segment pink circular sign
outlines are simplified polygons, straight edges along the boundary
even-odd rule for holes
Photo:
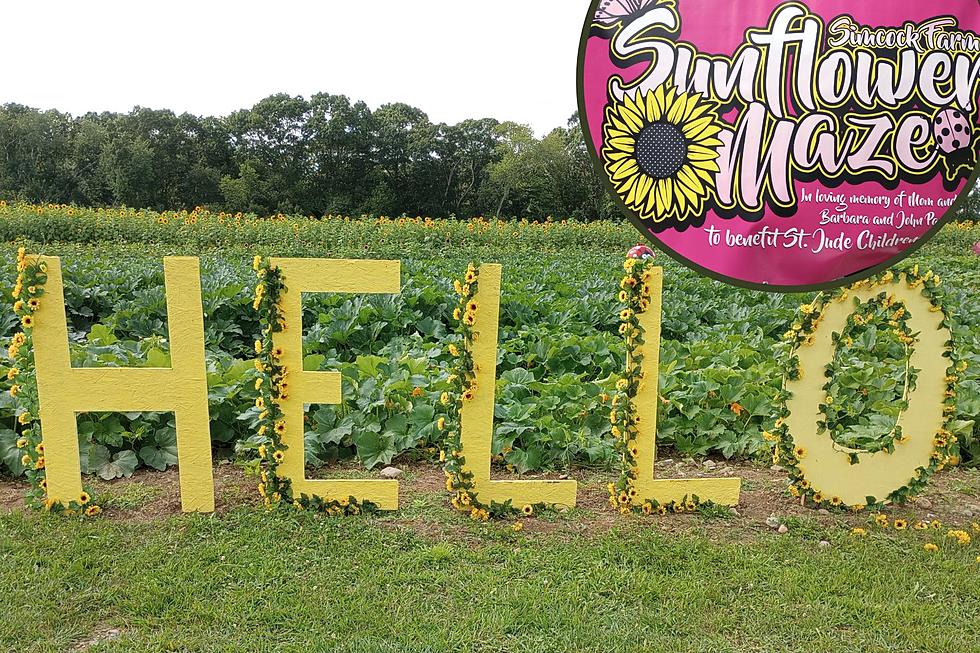
[[[980,4],[975,0],[856,2],[852,0],[594,0],[584,29],[579,60],[580,117],[587,141],[608,186],[646,236],[680,260],[710,276],[744,286],[784,291],[836,287],[869,275],[906,257],[938,230],[973,183],[977,160],[978,84],[980,80]]]

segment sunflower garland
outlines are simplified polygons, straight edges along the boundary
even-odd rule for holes
[[[881,293],[864,304],[856,302],[856,312],[849,316],[846,328],[833,339],[837,348],[846,343],[855,328],[874,320],[877,315],[885,315],[894,335],[909,349],[914,346],[917,336],[908,332],[908,311],[888,290],[893,284],[906,283],[909,289],[919,289],[932,304],[932,312],[943,312],[942,326],[952,331],[951,317],[942,307],[941,278],[930,270],[922,274],[917,265],[890,270],[837,291],[831,296],[823,292],[810,303],[801,306],[798,319],[785,334],[778,355],[785,369],[784,375],[787,380],[797,380],[803,377],[797,352],[801,346],[811,344],[831,301],[844,302],[850,298],[850,291],[881,288]],[[917,469],[911,481],[884,498],[868,496],[866,504],[844,506],[840,499],[826,494],[810,484],[797,463],[807,454],[795,445],[786,421],[789,416],[788,401],[792,396],[784,389],[776,398],[780,411],[772,431],[764,433],[764,437],[774,445],[773,462],[788,469],[790,477],[788,491],[803,504],[819,508],[849,508],[856,513],[865,509],[880,510],[886,503],[903,503],[923,490],[932,476],[947,465],[957,463],[958,442],[953,432],[956,410],[956,385],[967,368],[967,362],[959,358],[954,347],[948,346],[945,354],[950,360],[945,379],[946,387],[943,412],[944,423],[933,438],[933,451],[928,465]],[[891,449],[905,440],[897,424],[890,438],[882,448]],[[915,370],[906,369],[907,386],[903,394],[906,400],[915,383]],[[838,400],[829,395],[820,408],[824,412]],[[851,464],[860,464],[859,458],[855,454],[851,459]]]
[[[488,521],[491,517],[496,518],[516,515],[531,516],[537,511],[545,508],[544,504],[527,505],[517,508],[509,501],[505,503],[493,502],[486,504],[479,500],[473,480],[474,474],[465,468],[465,458],[463,454],[461,413],[464,403],[473,400],[476,390],[476,368],[472,353],[475,334],[474,327],[479,306],[476,300],[479,284],[479,267],[470,262],[463,279],[454,281],[454,289],[459,299],[453,313],[453,319],[457,322],[456,330],[457,340],[448,344],[448,350],[453,359],[447,381],[450,387],[440,395],[439,404],[442,414],[435,423],[442,436],[440,457],[446,477],[446,490],[452,494],[451,504],[457,511],[467,514],[475,521]]]
[[[16,418],[15,430],[19,430],[16,446],[22,453],[21,462],[31,486],[27,496],[30,507],[70,516],[93,517],[101,513],[102,508],[93,498],[93,491],[86,486],[79,496],[66,504],[48,497],[43,437],[39,417],[39,404],[32,333],[36,325],[35,313],[40,307],[47,278],[47,267],[44,262],[27,256],[22,246],[17,253],[17,278],[12,293],[14,300],[13,309],[19,319],[22,330],[14,335],[6,352],[13,366],[7,371],[7,380],[13,382],[8,394],[14,399]]]
[[[670,228],[686,228],[689,222],[704,218],[704,204],[715,192],[715,174],[721,171],[717,161],[722,142],[718,137],[723,127],[716,104],[695,93],[679,92],[674,86],[663,85],[645,93],[638,89],[632,96],[626,94],[606,108],[601,156],[608,178],[618,195],[628,208],[658,231]]]
[[[626,348],[626,366],[623,376],[617,382],[615,391],[611,398],[610,422],[612,435],[615,439],[615,450],[622,466],[618,482],[608,484],[609,505],[624,515],[636,512],[647,514],[658,514],[695,512],[701,507],[710,505],[693,495],[663,504],[656,500],[639,496],[635,471],[638,454],[636,443],[639,433],[639,419],[636,407],[636,398],[645,375],[640,348],[644,343],[645,332],[639,317],[650,308],[652,275],[655,264],[652,259],[627,258],[623,266],[626,273],[620,284],[619,302],[624,306],[620,313],[619,334],[624,337]]]
[[[250,440],[257,445],[258,460],[254,461],[260,477],[258,490],[268,510],[281,506],[288,506],[298,510],[310,509],[333,515],[355,515],[376,510],[376,506],[370,502],[359,502],[352,496],[340,499],[330,499],[304,494],[297,496],[293,492],[291,480],[278,474],[278,469],[288,448],[281,440],[286,431],[285,416],[280,405],[288,397],[288,370],[281,362],[283,352],[274,345],[273,334],[282,332],[288,327],[281,305],[281,298],[286,289],[282,272],[266,258],[255,256],[252,266],[258,279],[252,307],[260,314],[261,338],[255,341],[255,367],[259,375],[255,384],[255,408],[258,412],[257,437]]]

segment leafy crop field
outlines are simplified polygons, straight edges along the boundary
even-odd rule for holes
[[[308,463],[315,468],[354,457],[370,469],[402,457],[431,458],[437,443],[432,409],[446,382],[454,280],[471,260],[504,264],[494,453],[499,463],[518,473],[610,466],[613,448],[605,403],[625,360],[618,330],[618,284],[624,252],[639,238],[631,226],[612,223],[457,221],[453,220],[275,216],[268,219],[203,211],[166,213],[0,204],[0,298],[10,303],[16,247],[63,257],[73,362],[77,366],[164,366],[169,363],[162,255],[201,256],[213,440],[220,454],[232,457],[249,449],[255,413],[249,391],[254,382],[253,345],[259,326],[251,305],[254,276],[249,265],[254,254],[311,257],[401,259],[404,287],[400,295],[378,297],[309,295],[304,303],[305,367],[343,371],[344,405],[310,407],[306,443]],[[772,350],[809,296],[783,296],[740,290],[702,279],[661,255],[666,272],[660,384],[662,401],[657,441],[685,456],[712,455],[742,459],[769,455],[761,432],[770,425],[782,375]],[[970,364],[959,395],[959,418],[970,422],[980,413],[980,260],[970,249],[980,238],[980,226],[964,223],[949,226],[912,261],[941,274],[955,321],[956,345]],[[145,467],[163,470],[177,462],[175,437],[170,414],[86,414],[79,417],[83,467],[107,479]],[[15,476],[21,473],[10,397],[0,394],[0,472]],[[872,393],[883,411],[904,368],[879,366]],[[962,436],[962,458],[968,462],[980,458],[980,424]],[[871,360],[843,375],[845,392],[859,393]],[[0,313],[0,343],[13,335],[16,322],[11,311]],[[845,424],[870,427],[844,415],[833,416]]]

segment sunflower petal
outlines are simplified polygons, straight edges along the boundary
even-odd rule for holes
[[[671,208],[673,200],[668,185],[669,179],[662,179],[658,185],[658,201],[661,206],[661,215],[666,216],[669,212]]]
[[[687,206],[687,197],[681,184],[675,180],[672,180],[672,187],[674,191],[674,195],[677,202],[679,211],[681,214],[685,213]]]
[[[638,202],[645,202],[649,196],[654,186],[655,180],[651,177],[644,175],[644,184],[643,188],[641,192],[638,196]]]
[[[720,168],[715,160],[704,160],[702,161],[691,161],[690,165],[696,169],[719,173],[720,172]]]
[[[629,130],[633,133],[638,133],[644,127],[644,121],[637,112],[629,109],[625,105],[620,107],[620,114],[629,126]]]
[[[618,181],[624,179],[629,176],[634,174],[639,171],[639,167],[635,159],[624,159],[610,168],[611,178],[614,181]]]
[[[690,140],[699,141],[710,138],[721,132],[721,127],[715,123],[703,128],[703,129],[695,135],[690,137]]]
[[[686,122],[690,122],[700,117],[712,107],[708,103],[694,101],[688,103],[688,110],[683,119]]]
[[[682,183],[678,183],[679,197],[683,197],[695,208],[700,206],[700,195],[696,193]]]
[[[612,113],[607,122],[618,131],[632,134],[635,133],[629,125],[615,113]]]
[[[676,98],[673,106],[667,116],[667,120],[674,124],[680,124],[687,109],[687,93],[679,93]]]
[[[690,167],[689,165],[684,165],[677,173],[677,179],[686,187],[699,196],[705,192],[704,186]]]
[[[682,126],[682,130],[685,136],[689,139],[695,138],[697,136],[706,128],[711,125],[713,118],[712,116],[705,116],[687,123]]]
[[[622,181],[618,187],[618,189],[621,193],[625,193],[634,186],[638,182],[639,175],[635,175],[627,178],[623,181]]]
[[[709,171],[705,169],[691,164],[686,165],[699,177],[705,181],[707,185],[713,187],[715,182]]]
[[[621,137],[608,140],[606,144],[618,150],[632,154],[635,150],[635,139],[631,137]]]
[[[656,98],[654,91],[649,91],[646,95],[645,101],[646,105],[648,119],[652,122],[658,122],[662,117],[662,109]]]
[[[654,94],[654,98],[657,104],[659,111],[659,115],[663,115],[666,110],[666,100],[664,92],[664,86],[660,85],[655,91]]]
[[[646,206],[644,212],[644,217],[649,217],[655,214],[657,205],[657,197],[656,188],[652,188],[648,195],[647,200]]]
[[[703,147],[719,147],[723,145],[722,141],[716,138],[711,137],[706,139],[699,139],[695,142],[699,145]]]
[[[688,159],[693,161],[712,160],[716,159],[719,156],[717,152],[708,148],[703,147],[695,143],[691,143],[687,149],[687,153]]]
[[[645,122],[646,118],[645,104],[638,90],[634,98],[629,95],[624,95],[623,104],[621,108],[636,116],[640,120],[641,126]]]

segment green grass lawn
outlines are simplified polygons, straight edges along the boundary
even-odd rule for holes
[[[817,652],[924,651],[934,653],[980,651],[980,571],[974,547],[928,555],[910,533],[878,533],[858,540],[841,528],[824,548],[801,527],[784,536],[762,533],[735,544],[696,535],[669,535],[642,523],[599,533],[514,533],[508,524],[473,524],[453,516],[438,532],[411,527],[411,514],[338,520],[311,514],[264,514],[252,508],[240,508],[219,517],[182,516],[146,521],[104,519],[85,523],[22,512],[0,515],[0,651],[483,651],[496,653],[516,651]],[[704,522],[717,532],[719,521],[690,517]]]

